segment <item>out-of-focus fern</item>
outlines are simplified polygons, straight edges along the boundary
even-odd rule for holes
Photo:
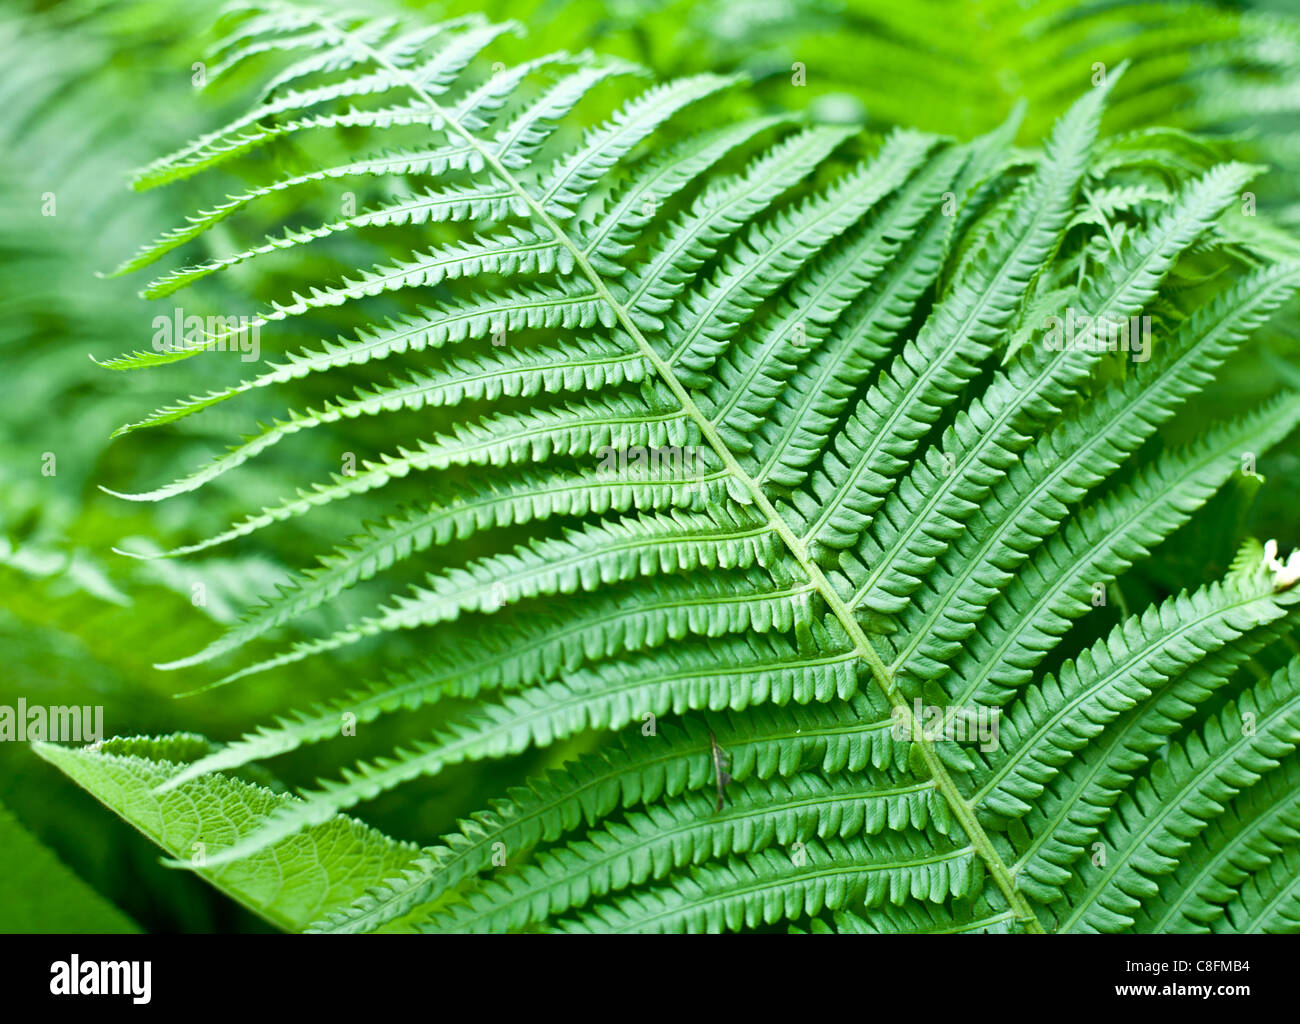
[[[235,728],[251,715],[268,714],[287,699],[267,689],[245,691],[232,701],[174,704],[172,680],[151,667],[162,645],[181,655],[285,576],[284,554],[265,552],[231,558],[222,553],[187,564],[116,559],[109,548],[127,533],[143,544],[167,544],[180,522],[193,529],[195,512],[174,516],[171,506],[136,506],[124,517],[122,504],[100,493],[94,482],[129,469],[122,447],[109,444],[112,430],[130,411],[163,400],[175,386],[155,377],[113,378],[86,358],[150,331],[151,309],[125,296],[119,282],[95,278],[121,255],[121,239],[139,236],[160,220],[184,217],[188,201],[179,193],[134,197],[122,187],[122,177],[171,138],[197,130],[210,105],[194,104],[195,26],[179,23],[168,0],[73,0],[44,11],[8,8],[0,18],[0,57],[7,70],[0,92],[6,115],[0,125],[0,363],[0,396],[7,414],[0,422],[0,644],[6,659],[0,679],[0,705],[103,706],[107,731]],[[94,886],[152,928],[192,930],[254,924],[189,880],[158,868],[153,849],[107,819],[86,821],[95,804],[66,787],[21,743],[0,743],[0,796],[26,828]],[[230,429],[217,418],[198,420],[150,457],[181,470]],[[25,895],[5,895],[0,929],[28,930]],[[234,509],[213,492],[201,514],[214,527]],[[144,121],[131,112],[132,98],[148,95],[164,109]],[[216,18],[218,6],[191,5],[196,19]],[[73,929],[72,918],[49,916],[43,927]],[[31,885],[25,871],[8,872],[13,886]],[[256,474],[240,481],[240,498],[257,486]],[[312,690],[315,673],[294,681]]]
[[[529,7],[489,3],[485,10],[499,14],[508,9],[544,33],[571,40],[582,33],[593,42],[679,73],[708,69],[742,70],[760,80],[785,107],[802,96],[841,95],[874,127],[902,124],[969,137],[994,128],[1017,101],[1029,101],[1020,138],[1037,141],[1075,97],[1079,81],[1099,79],[1123,62],[1132,66],[1112,96],[1106,123],[1116,130],[1141,129],[1156,123],[1193,130],[1237,132],[1252,129],[1277,158],[1293,152],[1300,70],[1300,23],[1285,3],[1267,10],[1196,0],[927,0],[906,4],[877,0],[770,0],[738,7],[723,0],[544,0]]]
[[[357,685],[209,752],[123,741],[103,756],[41,749],[96,794],[105,772],[133,776],[124,816],[141,824],[181,799],[189,821],[233,795],[256,807],[254,820],[205,841],[201,870],[221,878],[345,823],[337,815],[414,780],[580,738],[596,748],[499,800],[417,855],[380,839],[350,897],[322,896],[315,921],[258,908],[285,926],[321,930],[720,930],[787,922],[855,931],[1126,930],[1162,914],[1162,929],[1290,929],[1298,875],[1270,852],[1279,833],[1245,823],[1283,815],[1300,736],[1300,662],[1289,653],[1300,569],[1272,546],[1246,546],[1227,572],[1126,608],[1126,570],[1190,527],[1218,490],[1254,487],[1267,451],[1297,426],[1300,398],[1287,391],[1170,447],[1159,435],[1300,282],[1278,239],[1237,231],[1232,217],[1257,170],[1181,134],[1098,141],[1099,119],[1121,67],[1069,107],[1040,150],[1014,150],[1015,120],[966,143],[905,129],[874,139],[851,129],[746,113],[737,80],[706,74],[627,90],[634,66],[566,52],[493,68],[491,46],[512,28],[468,18],[426,28],[274,4],[239,20],[212,65],[219,70],[268,54],[281,60],[251,112],[140,171],[142,188],[233,172],[243,180],[123,264],[136,271],[191,243],[207,247],[145,288],[156,297],[231,277],[284,286],[253,322],[272,359],[242,380],[166,404],[126,426],[146,458],[155,432],[282,393],[315,394],[184,476],[123,498],[181,503],[342,422],[376,451],[342,453],[327,477],[317,448],[295,464],[297,490],[210,536],[189,536],[172,556],[319,534],[340,511],[359,528],[174,670],[242,656],[216,685],[327,664]],[[439,704],[459,710],[445,725],[280,800],[242,789],[223,774],[320,744],[350,761],[353,735]],[[106,361],[114,371],[236,361],[236,334],[220,330]],[[285,328],[333,320],[344,334],[296,348]],[[1153,326],[1126,352],[1105,325],[1146,316]],[[342,623],[249,656],[327,610]],[[1078,328],[1053,344],[1049,316]]]

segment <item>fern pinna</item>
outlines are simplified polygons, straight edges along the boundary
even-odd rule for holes
[[[223,746],[190,735],[38,749],[195,870],[284,927],[317,931],[718,930],[768,925],[849,931],[1294,930],[1300,923],[1295,751],[1300,739],[1300,659],[1290,655],[1297,564],[1252,540],[1220,578],[1190,579],[1168,597],[1140,567],[1223,487],[1253,489],[1267,449],[1296,427],[1300,398],[1290,393],[1167,447],[1158,434],[1300,282],[1300,269],[1248,244],[1224,217],[1258,171],[1174,131],[1097,138],[1110,80],[1083,92],[1038,151],[1013,148],[1016,120],[966,143],[905,130],[872,140],[850,129],[745,113],[743,81],[706,75],[645,87],[579,135],[574,113],[638,69],[567,52],[492,68],[490,45],[511,27],[467,19],[415,28],[280,5],[247,13],[219,51],[223,73],[268,54],[284,61],[251,112],[140,172],[141,188],[235,169],[262,179],[161,236],[121,268],[134,271],[203,236],[220,239],[206,259],[163,274],[145,292],[164,297],[208,277],[249,287],[263,265],[282,295],[251,322],[277,354],[265,369],[150,413],[127,434],[282,392],[309,396],[185,478],[124,499],[156,501],[209,487],[296,435],[346,425],[387,444],[377,453],[168,555],[190,555],[251,534],[345,532],[330,550],[177,670],[256,649],[302,621],[324,627],[232,667],[214,686],[317,658],[341,659],[358,643],[415,657]],[[585,736],[590,749],[465,819],[454,833],[426,849],[391,840],[340,814],[416,778]],[[346,730],[441,702],[461,708],[429,733],[290,796],[240,779],[255,763],[329,740],[350,760]],[[199,357],[231,366],[232,327],[107,362],[124,371]],[[323,184],[375,193],[372,205],[285,227]],[[292,347],[287,330],[328,316],[349,327],[337,341]],[[356,257],[386,233],[427,242],[361,271]],[[282,232],[240,242],[263,207]]]

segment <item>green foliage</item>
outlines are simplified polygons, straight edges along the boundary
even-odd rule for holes
[[[35,745],[36,752],[100,797],[114,811],[230,896],[284,929],[297,931],[318,917],[350,904],[375,877],[398,872],[412,860],[413,849],[386,838],[364,825],[339,818],[235,864],[214,870],[204,867],[206,847],[231,845],[263,815],[293,799],[238,780],[218,779],[200,789],[159,795],[155,791],[173,775],[178,764],[200,755],[208,748],[205,740],[185,733],[156,739],[111,740],[93,749],[72,749],[44,743]]]
[[[1152,94],[1155,57],[1172,40],[1147,26],[1132,69],[1115,59],[1101,80],[1036,48],[1027,107],[950,136],[933,134],[924,102],[882,116],[885,134],[781,111],[743,77],[705,71],[659,82],[623,58],[540,50],[476,15],[440,23],[343,15],[275,3],[229,18],[206,74],[258,90],[251,109],[136,173],[135,186],[188,196],[190,208],[117,269],[158,268],[144,295],[227,317],[251,310],[266,362],[244,362],[239,329],[220,323],[174,347],[139,347],[102,364],[124,382],[161,375],[190,392],[128,415],[110,492],[142,509],[195,509],[120,547],[157,580],[201,581],[240,604],[219,566],[261,584],[236,617],[209,610],[222,632],[158,657],[210,703],[275,703],[274,719],[222,745],[187,734],[35,750],[199,875],[278,928],[314,931],[702,931],[791,925],[812,932],[1297,930],[1292,844],[1300,710],[1295,568],[1236,521],[1300,419],[1300,394],[1275,385],[1249,407],[1233,407],[1219,383],[1300,284],[1294,241],[1242,202],[1261,172],[1233,143],[1152,127],[1133,97]],[[160,438],[189,437],[211,422],[205,454],[179,467]],[[1251,39],[1227,17],[1198,27],[1202,43]],[[1073,18],[1079,52],[1115,13]],[[1107,325],[1146,319],[1150,333],[1117,347]],[[473,804],[453,783],[486,779],[496,795]],[[417,816],[420,794],[439,793],[446,820]],[[390,840],[342,813],[353,810],[416,842]],[[1102,135],[1106,106],[1137,129]],[[934,733],[945,709],[972,731]],[[83,571],[84,590],[111,600],[102,578]],[[922,67],[893,42],[893,64]]]
[[[64,865],[17,821],[8,810],[0,805],[0,849],[3,853],[3,869],[0,873],[0,898],[5,908],[6,928],[22,933],[74,933],[129,934],[139,930],[132,922]],[[51,893],[60,896],[52,905]]]

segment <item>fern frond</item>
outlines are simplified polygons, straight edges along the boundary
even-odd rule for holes
[[[1237,470],[1283,440],[1300,418],[1294,393],[1193,433],[1217,377],[1300,283],[1291,248],[1277,229],[1232,227],[1229,213],[1260,169],[1177,129],[1099,141],[1103,113],[1180,94],[1175,43],[1219,37],[1232,18],[1185,32],[1155,17],[1130,69],[1117,65],[1060,116],[1041,149],[1012,148],[1022,112],[970,143],[901,127],[876,138],[846,126],[744,114],[735,76],[700,74],[646,87],[626,64],[563,51],[486,72],[507,26],[470,18],[427,29],[275,5],[228,39],[221,68],[281,57],[253,110],[144,169],[141,187],[260,167],[260,181],[165,233],[122,265],[135,271],[187,246],[198,254],[145,289],[153,297],[234,284],[261,304],[249,325],[270,337],[268,364],[243,374],[216,372],[118,434],[188,429],[221,412],[248,425],[235,446],[123,498],[166,503],[205,489],[242,498],[224,528],[196,525],[166,557],[237,543],[317,555],[200,649],[158,667],[179,670],[231,658],[208,687],[331,664],[354,681],[153,779],[149,799],[171,801],[234,784],[223,774],[309,747],[327,767],[298,796],[276,801],[206,852],[212,872],[259,861],[376,797],[465,765],[534,754],[549,771],[293,927],[322,931],[676,931],[786,924],[853,931],[1119,930],[1136,926],[1290,929],[1296,891],[1275,851],[1295,823],[1274,781],[1294,770],[1297,663],[1255,683],[1245,673],[1278,667],[1300,592],[1276,544],[1248,546],[1226,575],[1151,558],[1162,542],[1217,520],[1216,491],[1248,496],[1261,481]],[[104,363],[114,370],[215,367],[235,332],[222,328]],[[1091,8],[1066,28],[1057,7],[1015,27],[1053,52],[1090,34],[1106,59],[1132,44]],[[1027,92],[1051,110],[1083,86],[1074,57]],[[1144,316],[1160,328],[1150,346],[1121,349],[1108,326]],[[342,215],[318,186],[335,182],[385,197]],[[891,62],[929,33],[886,12]],[[970,713],[994,732],[933,733],[931,711]],[[237,483],[259,466],[277,466],[278,494],[244,496]],[[340,724],[385,727],[362,753],[339,752]],[[1046,316],[1083,318],[1069,345],[1051,341]],[[364,453],[352,470],[324,474],[341,450]],[[400,731],[417,708],[431,726],[409,738]],[[1108,847],[1108,868],[1086,867],[1093,842]],[[1122,584],[1119,615],[1093,600]],[[382,647],[385,669],[349,667]]]

